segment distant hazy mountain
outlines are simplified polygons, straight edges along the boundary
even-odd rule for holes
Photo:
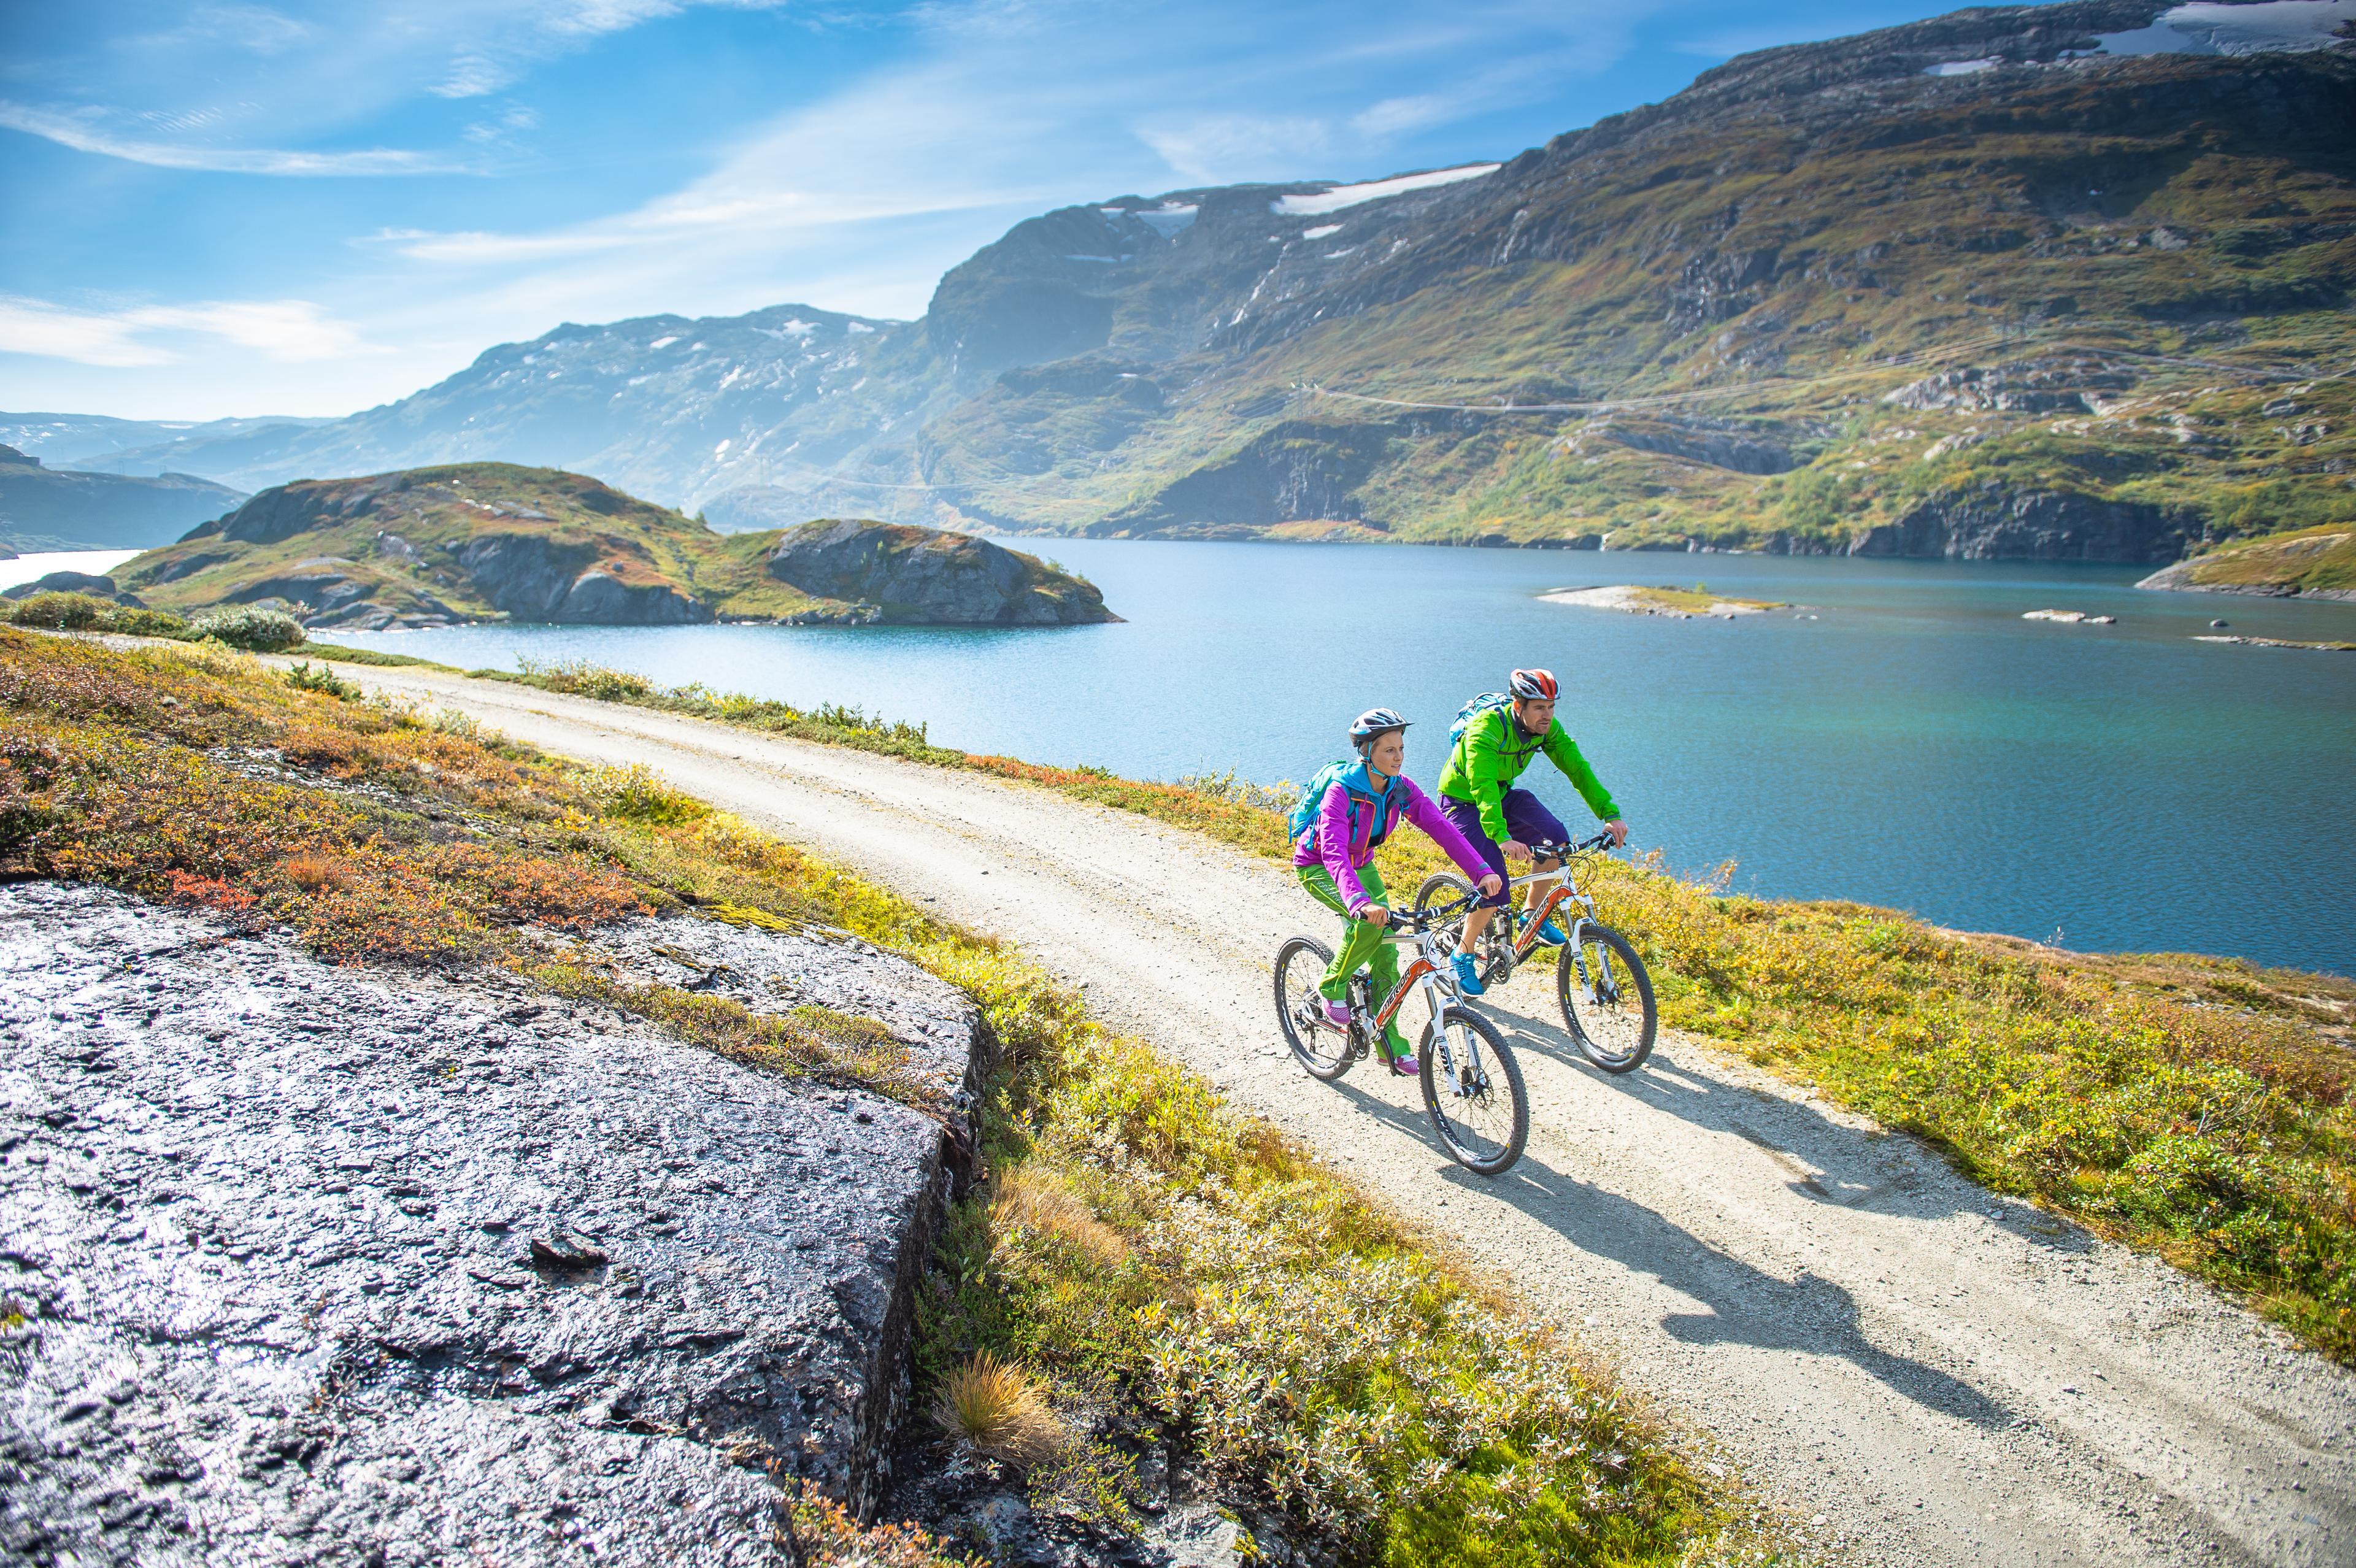
[[[245,499],[245,494],[203,479],[177,474],[146,477],[55,470],[11,446],[0,445],[0,546],[18,553],[46,550],[149,548],[174,540],[196,525],[221,516]]]
[[[186,443],[221,441],[282,426],[280,433],[332,421],[326,419],[286,417],[230,418],[208,421],[137,421],[80,414],[0,412],[0,442],[53,466],[77,464],[87,460]]]
[[[1352,538],[2173,560],[2191,540],[2344,518],[2356,470],[2356,392],[2332,375],[2356,358],[2356,48],[2344,0],[2172,7],[2154,0],[1997,8],[1738,58],[1663,104],[1614,117],[1504,162],[1344,187],[1315,181],[1122,197],[1030,219],[946,275],[920,322],[864,321],[793,305],[728,319],[648,318],[495,347],[462,374],[404,400],[321,427],[195,436],[102,460],[110,467],[162,462],[246,485],[475,457],[565,465],[737,526],[850,513],[985,528],[1192,537]]]

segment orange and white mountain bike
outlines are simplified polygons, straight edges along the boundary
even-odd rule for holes
[[[1443,1145],[1455,1160],[1480,1175],[1500,1175],[1519,1158],[1530,1130],[1527,1098],[1519,1067],[1494,1023],[1465,1004],[1446,955],[1454,948],[1449,930],[1459,930],[1472,903],[1469,887],[1462,900],[1430,901],[1426,909],[1392,908],[1383,940],[1415,943],[1417,951],[1390,994],[1376,1006],[1364,969],[1347,982],[1351,1020],[1346,1029],[1327,1022],[1318,985],[1333,959],[1332,950],[1315,938],[1300,934],[1282,943],[1275,961],[1274,990],[1280,1029],[1296,1057],[1312,1076],[1330,1083],[1364,1057],[1410,998],[1419,998],[1426,1019],[1417,1044],[1423,1103]]]
[[[1658,1011],[1649,974],[1628,938],[1599,922],[1594,900],[1576,888],[1574,875],[1576,858],[1607,849],[1610,835],[1602,834],[1576,844],[1539,843],[1528,846],[1534,859],[1562,861],[1560,869],[1512,878],[1508,891],[1553,878],[1555,886],[1532,908],[1518,912],[1510,906],[1498,911],[1478,945],[1476,960],[1483,987],[1501,986],[1540,945],[1538,932],[1548,918],[1558,916],[1569,940],[1557,956],[1557,991],[1566,1028],[1587,1060],[1603,1072],[1624,1074],[1642,1065],[1655,1046]],[[1463,878],[1441,872],[1427,880],[1417,891],[1417,910],[1455,911],[1441,935],[1441,952],[1452,955],[1461,942],[1464,913],[1470,911],[1472,890]]]

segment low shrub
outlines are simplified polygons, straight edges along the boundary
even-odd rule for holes
[[[297,689],[314,691],[345,701],[359,700],[362,694],[359,686],[337,676],[332,669],[324,664],[315,667],[307,662],[297,662],[285,674],[290,685]]]
[[[16,601],[0,600],[0,622],[40,629],[90,631],[123,635],[153,636],[182,640],[196,636],[184,618],[168,613],[120,604],[105,598],[76,592],[45,592]]]
[[[216,640],[230,646],[254,652],[278,652],[302,645],[306,635],[301,624],[285,613],[246,606],[231,606],[215,610],[195,616],[188,624],[190,631],[198,636]]]

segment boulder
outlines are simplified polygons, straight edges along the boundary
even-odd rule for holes
[[[907,1047],[914,1079],[940,1092],[933,1109],[736,1065],[598,1006],[562,1002],[506,979],[337,968],[275,937],[91,887],[27,882],[0,891],[0,1356],[9,1393],[0,1404],[0,1559],[91,1565],[211,1562],[787,1563],[771,1471],[799,1476],[864,1511],[888,1479],[894,1425],[905,1407],[915,1287],[959,1165],[980,1024],[961,993],[857,942],[744,930],[697,920],[643,921],[610,933],[608,959],[627,977],[671,976],[772,1011],[811,1003],[876,1019]]]

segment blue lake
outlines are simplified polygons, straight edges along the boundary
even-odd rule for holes
[[[926,724],[940,744],[1161,778],[1231,769],[1258,780],[1302,779],[1343,749],[1348,719],[1378,703],[1409,714],[1409,770],[1429,787],[1456,706],[1521,664],[1551,667],[1567,688],[1560,715],[1625,810],[1634,839],[1687,872],[1735,862],[1734,886],[1765,895],[1844,898],[1904,908],[1943,923],[2102,950],[2193,950],[2355,974],[2356,655],[2194,642],[2218,616],[2238,635],[2356,641],[2356,606],[2136,592],[2134,568],[1365,547],[1023,540],[1098,582],[1126,624],[1018,631],[871,628],[485,626],[341,638],[475,667],[573,658],[809,705],[832,701]],[[1730,622],[1646,617],[1541,603],[1553,587],[1700,581],[1720,592],[1807,607]],[[1586,816],[1568,784],[1542,763],[1530,781],[1574,826]],[[2111,627],[2023,621],[2041,607],[2117,615]]]

